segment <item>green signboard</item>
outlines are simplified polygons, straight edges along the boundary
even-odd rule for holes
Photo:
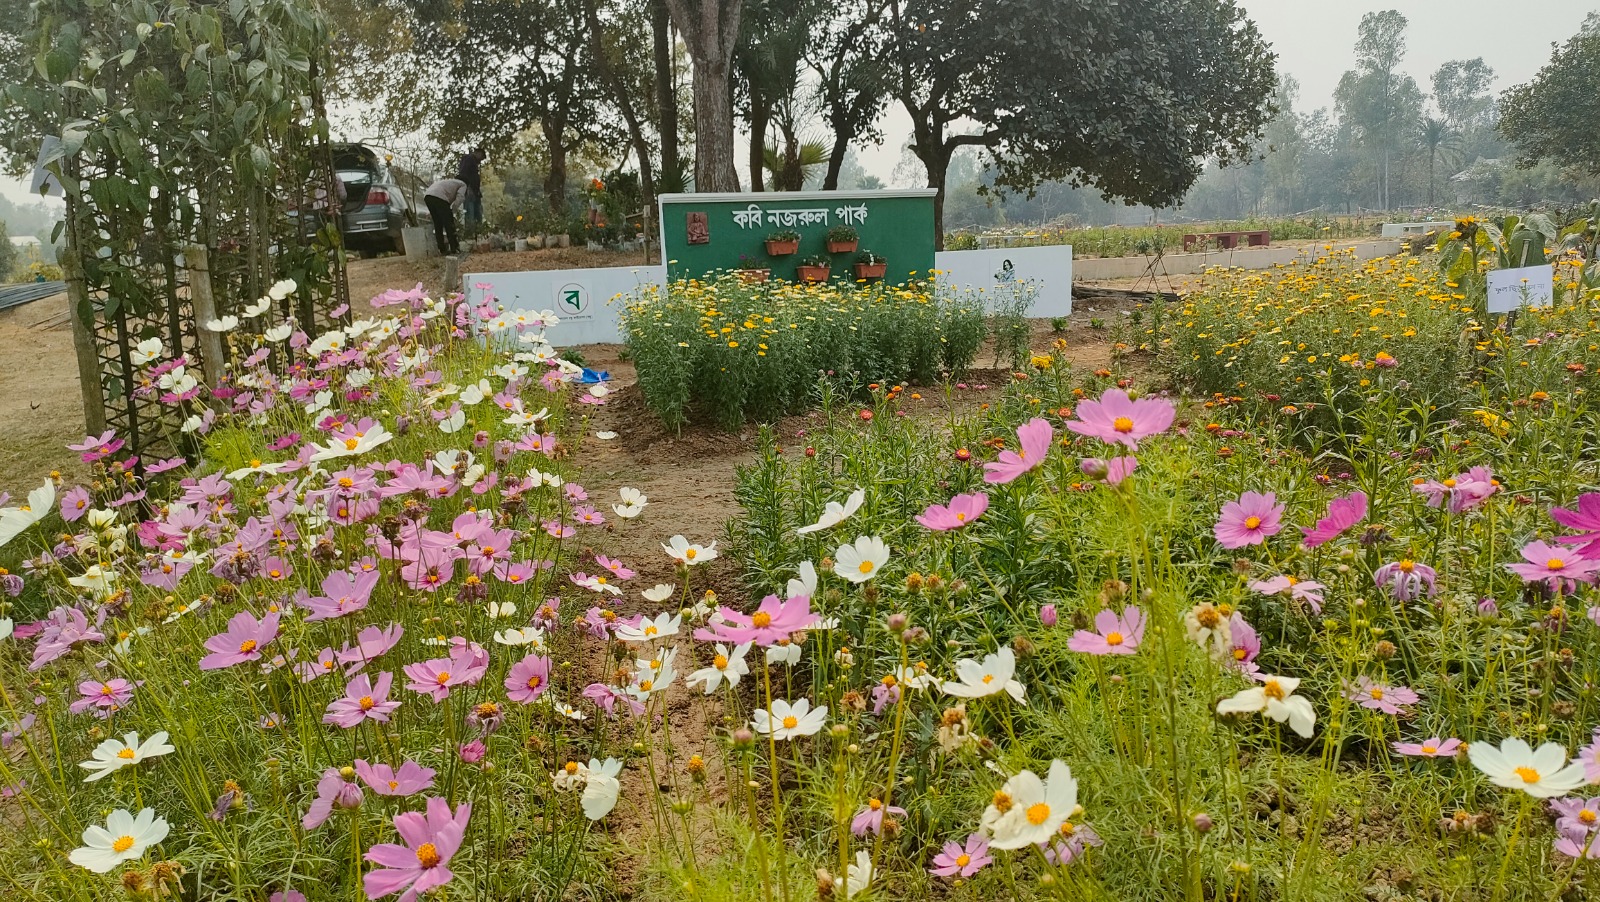
[[[798,280],[800,266],[817,257],[829,262],[829,279],[856,280],[855,265],[867,251],[885,262],[884,280],[903,283],[913,272],[924,276],[935,266],[934,189],[907,190],[673,194],[660,197],[663,258],[667,261],[668,279],[697,277],[716,270],[768,270],[773,279]],[[842,227],[856,231],[856,249],[830,251],[827,240],[830,231]],[[769,253],[767,238],[783,233],[798,233],[798,246],[791,253]]]

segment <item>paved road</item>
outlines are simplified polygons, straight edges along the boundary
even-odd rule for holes
[[[40,282],[0,286],[0,311],[16,306],[59,294],[65,290],[64,281]]]

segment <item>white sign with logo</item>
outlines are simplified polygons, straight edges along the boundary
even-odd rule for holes
[[[1487,275],[1488,313],[1505,313],[1524,307],[1539,307],[1550,306],[1554,301],[1553,266],[1548,265],[1490,270]]]
[[[560,323],[547,329],[548,339],[557,346],[621,342],[623,338],[619,323],[622,302],[617,297],[648,286],[665,284],[665,271],[663,266],[640,266],[572,270],[472,273],[463,276],[463,290],[470,301],[479,304],[488,293],[509,311],[554,311]]]
[[[1070,245],[951,251],[941,251],[936,254],[935,266],[941,273],[939,280],[953,286],[983,290],[987,295],[1009,292],[1026,285],[1036,292],[1027,316],[1038,318],[1066,316],[1071,314],[1072,250]]]

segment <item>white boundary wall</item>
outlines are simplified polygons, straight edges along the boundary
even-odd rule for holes
[[[1232,267],[1250,269],[1263,269],[1296,262],[1307,263],[1328,253],[1323,242],[1308,244],[1222,250],[1204,253],[1166,254],[1157,268],[1157,275],[1185,275],[1200,274],[1213,267]],[[1080,280],[1096,280],[1140,277],[1148,274],[1150,258],[1142,256],[1080,259],[1074,263],[1075,277]],[[1403,243],[1396,239],[1374,239],[1357,242],[1333,242],[1334,249],[1342,251],[1354,247],[1356,259],[1363,260],[1398,254]]]
[[[553,311],[560,322],[546,330],[550,343],[560,346],[622,342],[619,296],[645,286],[665,284],[665,267],[650,266],[541,271],[474,273],[463,276],[463,290],[470,301],[479,303],[488,291],[510,311]]]
[[[940,271],[939,281],[958,287],[981,290],[987,298],[1018,283],[1032,283],[1036,293],[1028,316],[1044,318],[1070,315],[1072,307],[1071,291],[1074,264],[1071,245],[1044,246],[950,251],[936,252],[936,269]]]

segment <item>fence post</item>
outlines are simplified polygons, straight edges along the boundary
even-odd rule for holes
[[[88,296],[85,276],[74,248],[58,256],[65,282],[84,411],[86,434],[100,436],[106,429],[106,415],[101,375],[93,330],[82,314],[94,315]]]
[[[456,256],[445,256],[443,262],[443,270],[442,277],[443,281],[442,292],[446,294],[460,290],[461,282],[459,268],[460,257]]]
[[[206,323],[218,318],[209,271],[208,247],[197,244],[184,248],[184,261],[189,272],[188,283],[197,335],[197,342],[204,381],[208,388],[217,386],[221,378],[224,360],[223,335],[206,327]]]

